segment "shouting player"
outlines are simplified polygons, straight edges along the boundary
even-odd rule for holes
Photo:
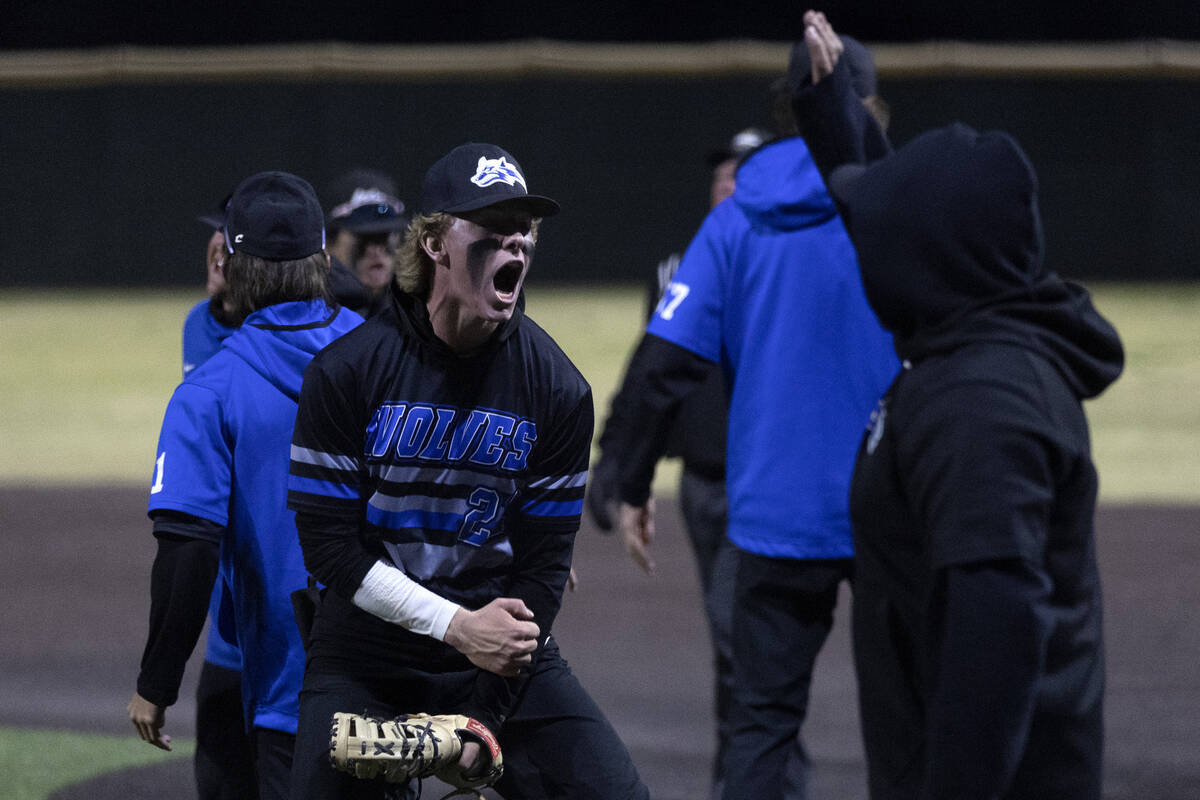
[[[388,308],[314,360],[305,377],[293,442],[288,506],[294,509],[307,567],[326,588],[313,625],[292,781],[298,798],[383,797],[390,787],[334,771],[329,758],[333,715],[348,711],[384,718],[415,712],[469,715],[493,732],[503,752],[504,774],[495,788],[512,798],[647,798],[625,746],[564,662],[550,633],[568,577],[575,534],[580,523],[593,423],[592,393],[585,380],[549,336],[523,313],[522,287],[533,255],[538,219],[557,213],[557,202],[528,192],[525,177],[510,153],[490,144],[467,143],[444,155],[424,176],[420,207],[399,254],[398,280]],[[485,772],[490,752],[467,746],[462,764]]]

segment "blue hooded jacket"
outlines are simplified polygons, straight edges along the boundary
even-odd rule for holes
[[[290,603],[290,593],[308,583],[293,515],[285,506],[292,433],[303,372],[317,351],[362,322],[362,317],[346,309],[331,309],[321,300],[277,304],[251,314],[214,356],[190,373],[174,392],[165,414],[148,509],[180,511],[226,526],[221,546],[221,569],[231,582],[238,642],[243,656],[243,700],[250,725],[293,733],[297,728],[298,699],[305,657]]]
[[[236,327],[228,327],[217,321],[210,311],[211,298],[207,298],[194,305],[185,318],[182,335],[182,373],[184,377],[219,351],[222,342],[236,331]],[[241,656],[236,643],[236,632],[233,628],[232,615],[232,602],[225,575],[220,575],[214,586],[210,601],[209,612],[211,622],[207,639],[205,661],[221,667],[237,671],[241,671]]]
[[[722,363],[731,390],[727,470],[730,539],[743,550],[770,557],[841,558],[853,555],[848,508],[849,482],[858,445],[872,410],[900,367],[889,335],[881,328],[865,299],[853,248],[802,138],[787,138],[762,147],[739,167],[735,194],[711,211],[690,245],[647,330],[706,359]]]

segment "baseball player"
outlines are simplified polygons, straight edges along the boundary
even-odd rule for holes
[[[1117,331],[1095,308],[1086,290],[1060,277],[1044,265],[1037,176],[1021,147],[1008,134],[956,124],[926,132],[895,151],[849,90],[843,43],[821,13],[807,12],[805,38],[813,70],[796,97],[797,113],[856,247],[866,294],[883,325],[892,332],[905,367],[880,402],[858,452],[850,494],[856,548],[855,653],[870,793],[874,799],[955,798],[1098,800],[1102,791],[1104,663],[1102,608],[1093,526],[1098,483],[1082,401],[1103,392],[1123,370],[1123,351]]]
[[[725,479],[729,505],[728,537],[738,550],[733,595],[733,682],[723,799],[763,800],[803,795],[808,759],[796,757],[796,741],[805,718],[814,664],[831,628],[840,585],[853,575],[848,493],[856,446],[873,408],[899,367],[891,342],[865,300],[852,246],[803,140],[792,135],[761,146],[738,166],[735,193],[708,214],[666,291],[627,370],[627,416],[639,422],[613,444],[619,464],[620,522],[623,538],[649,544],[654,534],[650,489],[655,464],[663,451],[670,418],[715,362],[722,366],[731,391]],[[873,93],[874,67],[860,44],[861,94]]]
[[[304,653],[288,595],[307,583],[292,517],[280,502],[286,491],[289,444],[303,369],[316,352],[361,322],[359,315],[334,305],[329,290],[322,210],[309,184],[293,175],[272,171],[247,178],[230,197],[224,223],[229,318],[238,327],[216,354],[190,372],[173,394],[164,417],[148,507],[159,546],[151,578],[150,631],[129,715],[142,740],[168,750],[171,738],[163,732],[165,709],[175,701],[183,670],[201,630],[218,563],[230,580],[234,621],[242,656],[242,697],[255,748],[259,796],[286,799]]]
[[[499,747],[463,747],[462,767],[469,773],[486,772],[503,751],[503,773],[495,789],[510,798],[644,798],[649,795],[617,734],[567,667],[551,634],[568,574],[583,501],[593,423],[591,388],[546,333],[524,314],[522,289],[534,250],[538,219],[557,213],[558,203],[527,191],[526,176],[511,155],[493,144],[465,143],[430,166],[423,180],[419,214],[409,226],[389,307],[315,358],[305,377],[293,442],[288,504],[295,512],[306,565],[326,588],[315,617],[300,708],[293,783],[298,798],[383,797],[389,785],[333,769],[330,741],[343,738],[348,712],[383,719],[419,712],[468,715]]]

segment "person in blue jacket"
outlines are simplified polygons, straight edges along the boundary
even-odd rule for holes
[[[214,584],[209,607],[209,626],[203,667],[197,685],[195,776],[200,800],[254,800],[256,792],[252,748],[244,733],[241,693],[241,655],[238,648],[227,575],[220,573]],[[211,229],[205,252],[207,298],[196,303],[187,313],[182,330],[182,368],[184,377],[219,351],[223,342],[239,328],[232,315],[224,269],[227,254],[224,236],[224,217],[231,195],[227,193],[214,212],[197,216],[197,220]],[[375,302],[354,274],[336,258],[332,244],[328,249],[330,260],[329,286],[338,304],[366,315]],[[370,229],[404,223],[393,205],[372,208],[376,213],[355,221]],[[392,198],[402,211],[403,204]]]
[[[307,585],[307,580],[292,514],[285,509],[290,442],[303,371],[318,351],[362,322],[360,315],[336,305],[330,292],[322,209],[309,183],[286,172],[265,172],[244,180],[230,198],[224,221],[228,302],[236,332],[226,338],[218,352],[190,373],[173,394],[164,417],[148,507],[159,547],[151,574],[150,629],[129,714],[142,740],[168,750],[171,738],[163,732],[166,708],[175,702],[186,662],[199,637],[218,564],[230,580],[234,622],[242,658],[242,693],[246,719],[256,751],[259,791],[262,798],[287,798],[304,652],[289,596]]]
[[[814,662],[830,630],[840,583],[852,576],[852,548],[848,501],[855,450],[875,405],[900,367],[891,342],[866,302],[853,248],[803,140],[792,136],[765,145],[747,157],[738,169],[734,195],[709,212],[662,298],[626,373],[635,384],[625,413],[639,422],[616,445],[622,467],[620,522],[626,538],[654,536],[650,484],[670,416],[714,361],[723,367],[730,393],[726,472],[729,538],[738,549],[733,612],[733,692],[723,798],[804,797],[806,758],[791,756],[805,715]],[[864,98],[875,91],[870,54],[859,45],[856,60]]]

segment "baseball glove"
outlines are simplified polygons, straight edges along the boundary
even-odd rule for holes
[[[365,779],[381,777],[390,782],[434,776],[459,790],[478,794],[478,788],[496,783],[503,773],[502,753],[496,738],[486,726],[472,718],[461,715],[408,714],[392,719],[380,719],[364,715],[338,712],[332,716],[330,759],[335,768]],[[481,744],[481,765],[467,773],[458,765],[465,739]]]

